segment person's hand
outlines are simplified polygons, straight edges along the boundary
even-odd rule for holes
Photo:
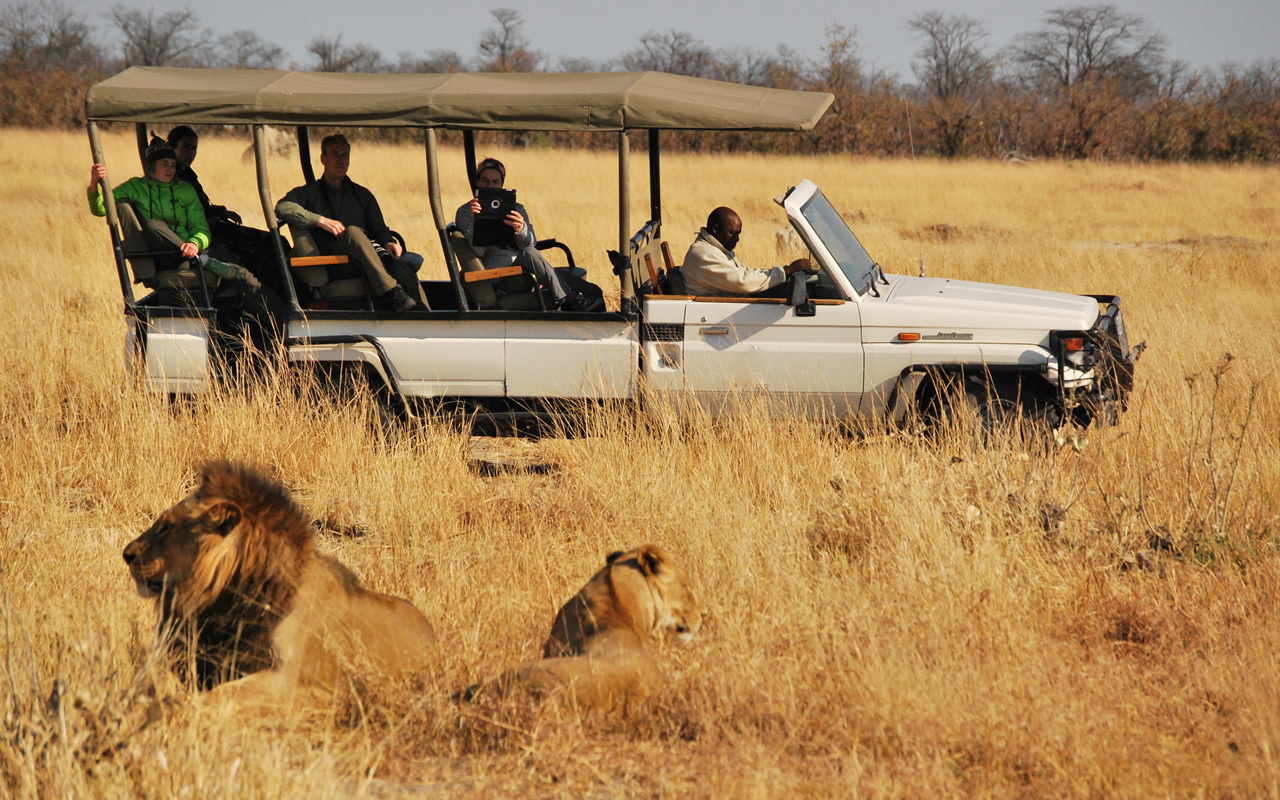
[[[195,243],[189,242],[184,242],[181,246],[180,251],[184,258],[195,258],[199,253],[199,248]]]
[[[481,206],[480,202],[477,198],[473,198],[471,201],[469,206],[471,214],[473,217],[481,213]]]
[[[321,217],[317,224],[318,227],[335,236],[341,235],[345,230],[345,226],[339,221],[324,217]]]
[[[512,227],[516,234],[522,233],[526,224],[524,218],[518,211],[512,210],[507,216],[504,221],[508,226]]]
[[[805,258],[800,258],[785,266],[784,271],[787,277],[797,272],[803,272],[811,269],[810,259]]]
[[[101,183],[105,183],[107,171],[104,165],[100,164],[93,164],[91,168],[91,175],[88,187],[91,190]]]
[[[385,248],[389,254],[391,254],[393,258],[398,259],[403,255],[404,249],[397,240],[393,239],[385,244]]]

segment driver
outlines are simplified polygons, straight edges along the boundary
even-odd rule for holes
[[[738,214],[728,207],[718,207],[711,212],[706,223],[687,252],[681,270],[689,294],[707,296],[768,296],[776,293],[769,290],[782,286],[792,274],[811,269],[808,258],[798,259],[785,266],[776,266],[769,269],[749,268],[736,259],[735,252],[742,230],[742,222]]]

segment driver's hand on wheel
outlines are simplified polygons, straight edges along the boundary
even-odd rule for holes
[[[804,272],[812,270],[809,258],[800,258],[785,266],[784,271],[787,277],[797,272]]]

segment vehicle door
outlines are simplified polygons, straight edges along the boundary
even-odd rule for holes
[[[684,323],[685,389],[715,415],[736,404],[768,398],[771,413],[779,416],[791,413],[842,418],[858,409],[864,379],[859,304],[831,298],[815,300],[811,317],[781,298],[698,298],[686,304]]]

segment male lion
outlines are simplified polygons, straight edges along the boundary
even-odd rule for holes
[[[610,553],[605,564],[578,593],[559,610],[543,650],[544,658],[526,663],[501,677],[489,687],[502,694],[515,685],[540,698],[560,690],[568,691],[581,707],[608,708],[622,702],[644,699],[657,694],[665,681],[649,643],[664,630],[673,630],[679,642],[688,643],[701,626],[704,613],[690,589],[688,575],[655,545],[649,543],[633,551]],[[471,700],[483,689],[478,684],[459,694],[460,699]]]
[[[178,658],[178,672],[203,689],[216,688],[217,696],[287,707],[301,691],[319,699],[339,688],[345,675],[375,674],[395,678],[425,671],[434,661],[436,645],[434,631],[424,615],[406,601],[363,588],[355,575],[335,559],[316,554],[312,526],[284,487],[245,467],[213,462],[204,468],[199,489],[161,514],[153,525],[125,548],[123,555],[141,596],[156,599],[160,638]]]

